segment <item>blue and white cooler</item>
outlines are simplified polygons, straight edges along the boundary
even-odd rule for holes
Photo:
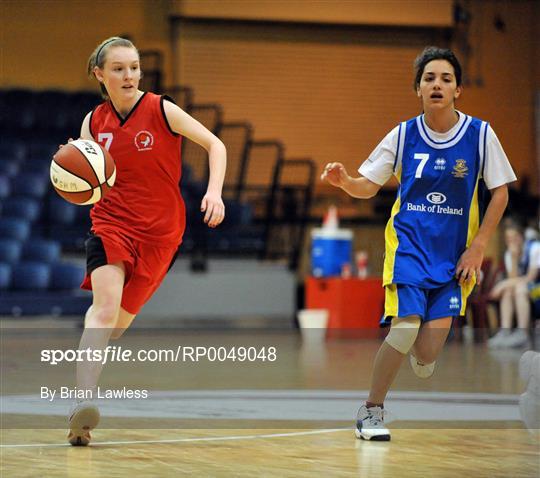
[[[353,231],[349,229],[317,228],[311,231],[312,248],[311,252],[312,274],[315,277],[322,277],[341,276],[344,264],[351,266],[352,262]]]

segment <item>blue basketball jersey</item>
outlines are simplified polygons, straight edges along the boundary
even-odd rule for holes
[[[447,283],[454,277],[458,260],[475,236],[479,226],[478,185],[484,158],[487,123],[467,115],[458,131],[445,141],[435,141],[426,129],[422,115],[402,123],[399,128],[398,145],[395,166],[395,172],[400,184],[391,215],[385,230],[386,246],[383,280],[384,284],[406,284],[426,288],[435,288]]]

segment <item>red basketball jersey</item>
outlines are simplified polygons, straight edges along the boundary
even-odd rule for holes
[[[108,229],[118,230],[139,241],[163,245],[180,244],[185,227],[185,206],[180,193],[179,183],[181,176],[181,160],[180,156],[181,136],[172,131],[166,119],[163,106],[164,97],[145,92],[128,115],[124,119],[119,115],[110,101],[103,102],[92,112],[90,120],[90,131],[94,139],[105,147],[111,154],[114,159],[117,170],[115,185],[103,199],[94,205],[90,213],[93,231],[99,234],[99,230]]]

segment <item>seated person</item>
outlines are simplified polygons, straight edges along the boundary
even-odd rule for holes
[[[505,227],[504,237],[507,248],[504,255],[504,265],[506,277],[495,285],[490,295],[492,299],[499,301],[501,323],[501,327],[498,333],[488,341],[488,346],[492,348],[515,347],[521,347],[528,344],[528,330],[531,318],[531,298],[530,291],[540,283],[540,242],[534,239],[525,240],[524,232],[518,224],[513,222],[508,222]],[[517,328],[512,332],[514,313],[517,317]]]

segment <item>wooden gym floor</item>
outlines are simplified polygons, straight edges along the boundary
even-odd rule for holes
[[[302,338],[293,331],[200,332],[196,331],[132,330],[114,345],[130,349],[175,349],[178,345],[208,347],[276,347],[277,358],[274,362],[234,363],[198,362],[106,364],[101,383],[104,388],[148,389],[149,398],[137,400],[99,400],[102,420],[88,448],[73,448],[65,443],[65,427],[70,400],[49,401],[39,397],[41,386],[53,389],[74,383],[74,363],[53,365],[40,363],[41,350],[73,348],[81,331],[3,329],[1,334],[2,384],[1,477],[14,477],[219,476],[453,477],[470,473],[476,477],[540,477],[540,441],[522,427],[517,401],[525,386],[517,374],[518,362],[523,350],[490,351],[482,344],[449,342],[437,364],[435,376],[427,380],[416,378],[405,361],[386,404],[393,441],[379,443],[356,440],[352,428],[357,408],[367,396],[371,364],[381,339],[338,339],[323,341],[315,337]]]

